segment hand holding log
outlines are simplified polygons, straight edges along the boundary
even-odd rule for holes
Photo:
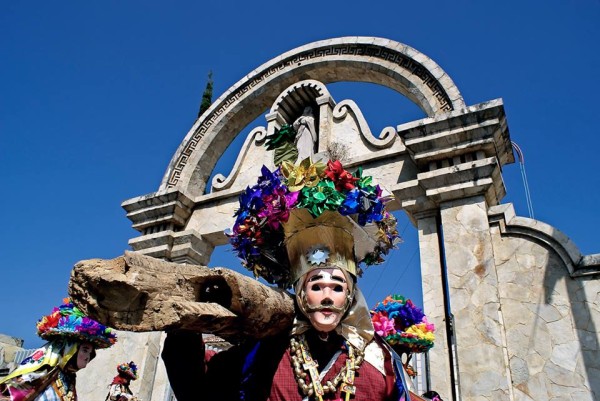
[[[92,259],[79,262],[74,266],[69,283],[69,293],[75,305],[91,317],[115,329],[138,332],[183,329],[216,334],[226,339],[234,339],[244,336],[259,338],[278,333],[291,325],[294,312],[293,300],[289,293],[262,284],[251,278],[225,268],[209,268],[204,266],[172,263],[133,252],[126,252],[123,256],[110,260]]]

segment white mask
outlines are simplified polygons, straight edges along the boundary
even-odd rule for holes
[[[321,332],[327,333],[333,331],[339,324],[347,308],[348,290],[348,283],[346,277],[340,268],[318,268],[311,271],[306,275],[303,288],[305,299],[305,308],[312,326]]]

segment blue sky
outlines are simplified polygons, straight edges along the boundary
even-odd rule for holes
[[[600,1],[463,1],[418,3],[383,1],[367,3],[308,0],[303,2],[129,1],[83,2],[1,2],[0,7],[0,173],[3,179],[0,265],[2,276],[0,333],[24,339],[28,349],[44,344],[35,334],[35,322],[66,296],[70,271],[77,260],[117,257],[129,248],[127,241],[137,235],[119,204],[124,200],[156,191],[169,161],[195,119],[208,72],[213,71],[215,99],[253,69],[284,52],[313,41],[342,36],[374,36],[387,38],[410,45],[433,59],[451,76],[469,106],[501,97],[504,101],[511,137],[523,150],[535,217],[565,232],[585,254],[600,253],[598,241],[600,182],[597,166],[600,133],[597,127],[600,53]],[[369,269],[360,284],[371,305],[390,292],[402,293],[421,303],[416,231],[400,213],[399,227],[405,241],[384,265]],[[374,130],[424,117],[416,107],[396,93],[372,85],[336,84],[330,89],[335,99],[354,98]],[[518,164],[503,168],[508,194],[502,203],[513,202],[519,215],[529,216]],[[216,250],[211,265],[239,268],[230,251]],[[224,159],[217,168],[225,175],[232,162]]]

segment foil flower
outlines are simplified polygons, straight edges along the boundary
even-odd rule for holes
[[[252,265],[254,260],[260,256],[260,248],[263,243],[262,232],[259,223],[255,217],[249,216],[242,221],[236,223],[233,229],[233,233],[229,235],[230,241],[236,250],[237,250],[238,256],[245,265]]]
[[[289,125],[285,124],[279,129],[275,129],[274,134],[266,137],[265,145],[268,150],[272,150],[276,149],[286,143],[293,143],[295,139],[296,133],[293,127]]]
[[[329,181],[320,181],[316,186],[311,188],[307,187],[303,188],[299,202],[298,207],[302,207],[308,209],[312,216],[316,218],[318,217],[326,210],[336,211],[340,206],[344,200],[344,196],[335,189],[333,182]]]
[[[298,151],[295,144],[296,132],[292,126],[286,124],[279,129],[276,128],[274,134],[267,136],[265,142],[266,150],[272,150],[275,165],[279,165],[285,161],[289,161],[293,162],[297,160],[298,156]]]
[[[356,173],[357,186],[356,200],[357,204],[358,222],[361,226],[375,221],[378,222],[384,217],[384,206],[387,199],[382,198],[382,191],[379,185],[373,185],[372,178],[371,176],[367,176],[363,177],[362,172],[362,168],[359,168]]]
[[[262,195],[262,190],[257,187],[248,188],[240,195],[239,199],[240,207],[234,214],[236,218],[236,224],[240,224],[246,220],[249,216],[255,214],[262,209],[264,205]]]
[[[345,191],[349,191],[355,188],[355,182],[359,180],[359,178],[355,177],[350,173],[348,171],[344,170],[340,161],[336,160],[337,161],[328,161],[327,168],[324,173],[328,179],[332,181],[335,185],[336,190],[341,192]]]
[[[298,196],[298,192],[288,192],[282,187],[276,187],[270,195],[265,195],[262,200],[263,202],[264,208],[257,214],[259,218],[266,220],[266,224],[271,228],[275,230],[279,229],[281,222],[285,222],[288,220],[290,208],[297,202]]]
[[[302,190],[305,187],[313,187],[317,185],[321,179],[326,166],[322,162],[318,161],[312,164],[310,158],[305,159],[297,166],[287,161],[282,163],[281,171],[287,182],[287,187],[289,191],[293,192]]]
[[[382,248],[387,250],[392,248],[398,244],[401,240],[397,228],[397,222],[395,218],[388,212],[384,212],[382,218],[378,222],[378,226],[379,228],[377,236],[377,240],[381,247]]]
[[[332,211],[352,217],[360,225],[375,223],[379,231],[376,248],[358,263],[363,262],[367,265],[381,263],[384,255],[398,242],[398,233],[395,226],[393,216],[385,211],[385,205],[390,198],[383,197],[381,189],[372,183],[372,177],[362,175],[362,168],[354,176],[344,169],[340,161],[330,161],[326,165],[319,161],[314,163],[308,158],[295,165],[285,160],[272,172],[265,165],[261,169],[261,174],[256,184],[245,189],[239,196],[239,207],[235,213],[236,219],[233,228],[226,233],[241,263],[257,277],[261,276],[270,283],[285,287],[289,286],[289,261],[285,252],[284,235],[282,223],[287,222],[292,209],[305,207],[313,217],[317,218],[326,211]]]
[[[279,168],[272,172],[264,165],[261,169],[261,175],[258,179],[256,186],[253,189],[263,194],[269,195],[277,188],[282,186],[281,174]]]
[[[428,351],[433,346],[435,339],[434,333],[435,329],[433,324],[428,322],[422,310],[415,306],[411,300],[399,295],[389,295],[383,301],[378,303],[371,312],[372,321],[376,331],[381,335],[384,340],[399,352],[412,353],[419,353]],[[393,328],[390,329],[388,322],[393,322]]]

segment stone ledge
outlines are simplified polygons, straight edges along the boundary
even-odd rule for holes
[[[169,230],[157,233],[145,235],[130,239],[129,244],[133,250],[142,254],[161,259],[164,259],[181,263],[203,264],[207,264],[214,249],[214,245],[211,241],[194,230],[188,230],[176,232]]]
[[[514,159],[503,104],[500,98],[433,117],[429,117],[397,126],[397,132],[405,141],[406,146],[414,153],[415,159],[423,168],[423,164],[435,160],[457,157],[464,154],[481,150],[485,153],[486,157],[496,156],[501,165],[513,163]],[[484,140],[492,141],[492,146]]]
[[[595,254],[584,256],[580,253],[579,249],[570,238],[559,230],[547,224],[537,220],[524,217],[516,216],[513,205],[507,204],[490,207],[488,211],[488,217],[490,224],[497,224],[500,229],[501,235],[519,235],[532,238],[547,245],[557,253],[563,261],[567,268],[571,277],[574,278],[579,277],[600,275],[600,254]]]
[[[133,222],[133,228],[141,232],[146,228],[156,226],[163,224],[166,226],[159,230],[159,232],[169,228],[170,223],[175,227],[183,227],[190,216],[194,205],[192,200],[179,190],[170,190],[168,191],[162,191],[134,198],[124,201],[121,205],[127,213],[127,217]]]

